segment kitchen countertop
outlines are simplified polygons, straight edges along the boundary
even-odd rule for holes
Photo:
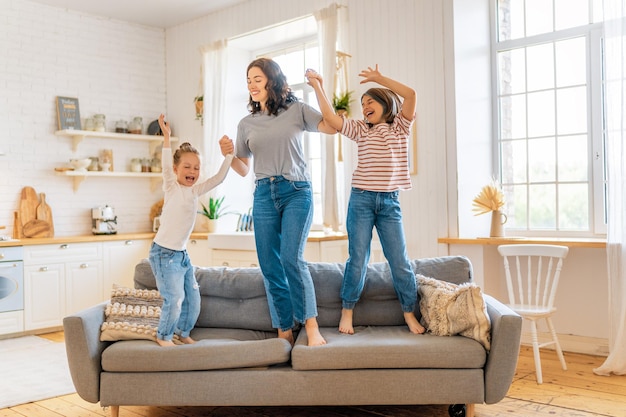
[[[35,245],[57,244],[78,243],[101,242],[125,240],[152,239],[154,238],[155,233],[151,232],[143,233],[119,233],[111,235],[91,235],[69,236],[46,238],[24,238],[17,240],[0,241],[0,247],[26,246]],[[219,240],[223,239],[243,237],[253,238],[253,232],[216,233],[198,232],[191,233],[190,239]],[[319,242],[324,241],[343,240],[347,239],[347,235],[334,233],[332,234],[326,234],[323,232],[311,232],[307,241]]]

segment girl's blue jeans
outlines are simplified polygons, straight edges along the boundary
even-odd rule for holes
[[[188,337],[196,322],[200,313],[200,297],[199,286],[195,278],[193,268],[186,250],[180,251],[171,250],[160,246],[153,242],[149,254],[149,260],[156,279],[157,287],[164,301],[162,306],[157,335],[158,339],[170,341],[175,333],[182,337]]]
[[[395,291],[398,296],[403,312],[414,312],[417,300],[417,287],[415,275],[410,263],[406,250],[406,244],[402,221],[402,215],[399,200],[398,191],[390,192],[372,192],[356,188],[352,188],[348,206],[346,226],[348,234],[349,250],[349,257],[347,261],[341,291],[342,307],[346,309],[353,309],[360,297],[365,284],[365,277],[370,255],[370,250],[373,228],[376,228],[384,254],[389,264]]]
[[[307,181],[289,181],[281,175],[257,180],[254,193],[253,208],[255,239],[260,268],[263,274],[268,303],[273,327],[285,331],[294,328],[294,322],[303,323],[308,319],[317,316],[316,298],[312,278],[303,255],[313,215],[311,183]]]

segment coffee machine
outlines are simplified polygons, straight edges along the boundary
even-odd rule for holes
[[[96,207],[92,209],[92,232],[96,235],[113,234],[117,234],[116,224],[117,226],[117,218],[112,207],[106,205],[103,207]]]

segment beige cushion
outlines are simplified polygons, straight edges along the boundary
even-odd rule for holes
[[[157,290],[144,290],[127,288],[114,285],[112,291],[110,300],[105,309],[105,319],[101,327],[101,341],[112,341],[142,339],[156,341],[156,336],[163,300]]]
[[[458,334],[474,339],[482,344],[486,350],[490,351],[490,320],[486,310],[486,305],[480,288],[474,283],[467,283],[459,285],[423,276],[417,274],[418,284],[418,291],[420,295],[420,309],[422,317],[422,323],[430,333],[440,336],[449,336]]]

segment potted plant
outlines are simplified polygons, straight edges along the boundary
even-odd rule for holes
[[[348,91],[337,95],[333,95],[332,105],[335,111],[338,115],[345,116],[350,116],[350,104],[353,91]]]
[[[491,222],[490,237],[500,237],[504,236],[503,226],[507,220],[507,216],[500,210],[505,204],[505,199],[504,194],[498,182],[492,178],[492,182],[482,188],[480,193],[473,199],[473,210],[475,215],[479,215],[491,212],[492,216]]]
[[[203,119],[203,95],[199,95],[194,98],[195,109],[196,115],[196,120],[200,120],[202,123]]]
[[[222,196],[220,197],[210,197],[207,206],[202,202],[200,202],[202,209],[197,212],[206,219],[206,228],[209,232],[213,232],[215,230],[216,222],[221,216],[231,213],[225,211],[227,207],[222,205],[226,196]]]

